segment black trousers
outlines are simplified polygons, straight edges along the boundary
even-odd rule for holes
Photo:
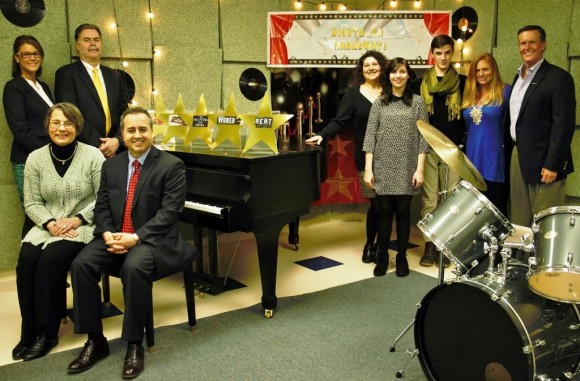
[[[152,305],[152,284],[151,275],[155,269],[154,257],[150,246],[145,243],[141,243],[130,250],[127,254],[118,255],[107,252],[107,247],[101,238],[97,238],[90,243],[86,247],[71,265],[71,275],[74,298],[74,313],[75,333],[103,333],[101,318],[101,291],[99,285],[102,271],[120,277],[123,285],[124,307],[125,305],[122,333],[121,339],[130,342],[141,342]]]
[[[61,320],[66,310],[66,287],[67,273],[73,260],[86,244],[62,240],[50,244],[43,250],[41,244],[36,246],[29,243],[23,243],[21,249],[16,269],[17,283],[17,290],[22,319],[21,334],[21,340],[29,343],[33,342],[38,334],[45,333],[49,339],[57,339]]]

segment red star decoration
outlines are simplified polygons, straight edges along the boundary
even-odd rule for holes
[[[352,143],[352,140],[341,140],[340,135],[336,135],[336,138],[328,142],[329,144],[332,148],[330,151],[331,154],[334,153],[348,157],[348,153],[345,148],[348,145]]]

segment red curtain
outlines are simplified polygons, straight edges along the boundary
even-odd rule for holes
[[[270,52],[269,63],[272,65],[288,64],[288,56],[287,47],[285,43],[284,38],[293,25],[294,19],[294,15],[270,15]]]

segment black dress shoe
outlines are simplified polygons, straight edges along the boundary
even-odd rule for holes
[[[68,369],[68,373],[79,373],[85,371],[89,369],[97,362],[107,357],[110,352],[108,343],[106,339],[101,342],[97,342],[93,340],[89,340],[85,343],[84,347],[78,357],[69,364]]]
[[[44,356],[50,352],[52,348],[54,348],[58,343],[58,339],[49,340],[43,333],[43,335],[39,335],[34,343],[22,356],[23,361],[28,361],[36,359]]]
[[[12,351],[12,356],[13,360],[22,360],[23,356],[28,349],[29,349],[32,344],[21,340],[14,348]]]
[[[144,368],[144,347],[140,344],[129,344],[127,348],[123,369],[122,375],[123,379],[132,379],[138,376],[143,372]]]
[[[386,274],[388,267],[388,260],[387,262],[379,261],[376,266],[373,272],[373,275],[376,277],[383,276]]]
[[[363,247],[362,262],[365,263],[370,263],[373,261],[374,251],[374,245],[372,244],[365,244],[364,249]]]

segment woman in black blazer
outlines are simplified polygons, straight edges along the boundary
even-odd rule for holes
[[[48,86],[38,79],[42,73],[42,64],[44,57],[43,47],[35,37],[27,35],[21,35],[16,38],[13,44],[12,71],[12,79],[5,84],[3,95],[3,103],[6,119],[13,136],[13,140],[10,158],[21,203],[23,202],[23,184],[24,166],[29,153],[49,143],[50,139],[43,123],[47,110],[54,104],[54,99]],[[23,228],[23,236],[34,225],[26,216]]]

